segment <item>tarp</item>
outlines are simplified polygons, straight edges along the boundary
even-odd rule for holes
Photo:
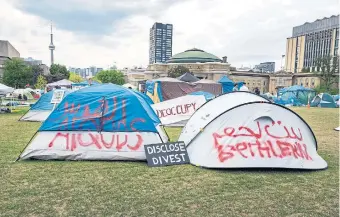
[[[132,89],[137,89],[137,87],[131,84],[127,83],[121,86]]]
[[[203,105],[206,101],[205,97],[201,95],[199,96],[194,96],[188,95],[186,96],[185,96],[166,101],[155,104],[152,105],[152,109],[153,108],[160,119],[162,124],[164,125],[168,125],[175,124],[178,126],[180,125],[179,122],[184,125],[185,121],[187,121],[196,110]]]
[[[210,168],[284,168],[307,169],[323,169],[327,168],[327,162],[322,159],[317,153],[317,142],[314,134],[309,126],[302,118],[292,111],[285,107],[268,102],[261,97],[256,95],[250,96],[252,93],[238,92],[232,92],[209,101],[193,114],[187,123],[178,140],[185,142],[191,163],[195,165]],[[210,108],[220,108],[221,102],[227,100],[227,98],[232,98],[236,99],[224,108],[222,112],[220,109],[216,112]],[[247,103],[245,98],[250,99]],[[261,100],[257,102],[256,97]]]
[[[96,85],[78,90],[67,95],[64,99],[50,115],[38,130],[37,134],[20,156],[21,159],[28,159],[32,158],[48,160],[52,159],[73,160],[145,160],[144,145],[167,142],[167,138],[160,126],[160,121],[156,114],[146,100],[134,91],[114,84],[104,84],[102,85]]]
[[[295,86],[292,86],[280,89],[278,93],[278,97],[279,98],[275,99],[275,103],[282,105],[285,105],[290,104],[294,106],[304,106],[308,104],[308,100],[310,100],[310,101],[315,97],[316,93],[313,89],[302,87],[304,86],[297,85],[293,85]]]
[[[212,80],[206,79],[202,79],[196,82],[193,83],[205,83],[216,84],[218,83]]]
[[[199,79],[192,74],[187,72],[187,73],[184,74],[177,78],[178,80],[186,82],[196,82],[200,80],[201,79]]]
[[[314,98],[311,102],[310,106],[314,107],[329,108],[336,108],[337,106],[336,102],[335,102],[333,97],[330,94],[326,93],[321,93],[314,97]]]
[[[148,81],[146,84],[147,95],[152,99],[154,103],[156,103],[176,98],[187,95],[193,92],[203,91],[208,92],[214,95],[218,95],[222,93],[222,88],[221,84],[201,83],[189,83],[178,81],[180,82],[168,81]]]
[[[12,93],[14,90],[14,88],[12,88],[0,83],[0,95],[5,95],[9,93]]]
[[[222,84],[223,89],[223,93],[233,92],[231,91],[233,91],[234,83],[233,81],[229,79],[226,75],[225,75],[221,77],[218,82]]]
[[[58,86],[63,87],[72,86],[74,83],[66,79],[65,79],[55,82],[47,84],[48,87],[53,87]]]
[[[18,120],[23,121],[35,121],[40,122],[45,121],[52,111],[54,106],[51,102],[52,97],[54,93],[57,90],[53,90],[51,91],[46,93],[42,95],[36,103],[32,105],[29,111]],[[70,93],[72,92],[69,90],[64,90],[64,94],[63,97],[64,97]]]
[[[87,81],[83,81],[78,83],[73,83],[70,85],[75,86],[90,86],[90,82],[86,80]],[[96,85],[101,84],[99,82],[95,81],[91,81],[91,85]]]
[[[204,96],[207,101],[213,99],[215,96],[212,94],[207,92],[201,91],[197,91],[199,92],[193,92],[188,95],[195,95],[199,96],[200,95]]]
[[[34,99],[33,98],[33,97],[30,91],[25,89],[15,89],[13,93],[14,96],[17,97],[20,95],[21,95],[23,100],[25,94],[25,96],[26,96],[28,100]]]

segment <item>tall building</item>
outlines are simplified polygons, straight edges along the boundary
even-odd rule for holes
[[[259,72],[272,73],[275,71],[275,62],[265,62],[261,63],[259,65],[255,65],[254,70],[255,72]]]
[[[150,30],[150,37],[149,58],[149,64],[158,63],[165,63],[172,55],[172,47],[173,25],[171,24],[166,24],[158,23],[156,22],[152,27]]]
[[[51,41],[49,47],[50,52],[51,50],[51,65],[54,64],[54,53],[55,47],[53,43],[53,36],[52,27],[52,23],[51,26],[51,35],[50,33]]]
[[[303,68],[308,68],[312,70],[315,66],[315,62],[319,57],[328,56],[333,56],[338,55],[339,39],[339,15],[334,15],[328,18],[318,19],[311,23],[307,22],[302,25],[294,27],[293,30],[292,37],[287,38],[286,48],[285,63],[285,70],[294,73],[301,72]]]

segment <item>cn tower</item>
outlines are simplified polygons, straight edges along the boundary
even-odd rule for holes
[[[51,50],[51,65],[54,64],[54,53],[55,47],[53,43],[53,36],[52,27],[52,23],[51,26],[51,35],[50,33],[51,41],[49,47],[50,52]]]

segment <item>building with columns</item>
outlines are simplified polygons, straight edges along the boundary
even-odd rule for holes
[[[239,71],[229,63],[228,64],[226,56],[221,58],[197,48],[193,48],[173,56],[165,63],[157,63],[149,65],[144,73],[138,73],[138,78],[139,82],[143,80],[149,80],[161,77],[167,77],[169,69],[178,66],[183,66],[187,68],[197,77],[201,79],[209,79],[217,82],[223,75],[226,75],[235,82],[245,82],[247,87],[252,91],[257,87],[259,88],[261,93],[268,93],[276,94],[279,89],[282,88],[294,85],[301,85],[310,88],[316,88],[320,83],[320,79],[314,73],[295,73],[284,71],[280,71],[272,73],[259,73],[248,71]],[[135,79],[132,75],[127,80],[137,80],[137,76]]]

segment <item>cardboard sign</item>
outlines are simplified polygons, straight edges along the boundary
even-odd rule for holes
[[[206,101],[205,97],[203,96],[189,95],[181,97],[159,103],[151,105],[155,112],[158,116],[160,119],[162,124],[165,125],[173,124],[184,120],[188,120],[197,109],[203,105]]]
[[[53,95],[51,101],[52,104],[56,104],[61,102],[63,98],[64,94],[64,90],[55,90],[53,93]]]
[[[171,142],[167,143],[162,143],[158,144],[144,145],[145,152],[148,164],[148,166],[155,167],[171,165],[175,165],[186,164],[190,163],[190,162],[186,148],[185,143],[183,142]]]

